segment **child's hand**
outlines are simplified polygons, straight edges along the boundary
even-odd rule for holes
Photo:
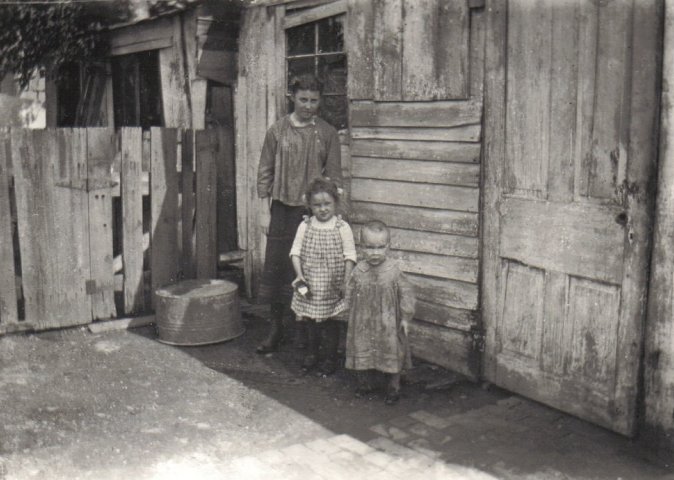
[[[292,281],[291,286],[295,289],[297,288],[298,284],[305,283],[306,285],[306,280],[303,275],[297,275],[295,279]]]

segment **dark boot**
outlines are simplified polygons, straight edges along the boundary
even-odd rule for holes
[[[340,325],[338,321],[332,320],[328,320],[323,323],[323,328],[325,352],[325,357],[320,370],[321,374],[326,375],[330,375],[334,374],[337,368],[338,354],[338,350],[340,335]]]
[[[401,376],[398,372],[397,374],[390,374],[385,401],[385,405],[394,405],[399,401],[400,397],[400,384]]]
[[[362,371],[356,371],[355,373],[357,384],[355,392],[355,398],[365,398],[370,400],[374,398],[375,394],[375,389],[372,383],[372,376],[370,370],[366,370]]]
[[[304,320],[307,338],[307,349],[301,365],[303,371],[308,372],[316,366],[318,360],[319,340],[320,339],[318,327],[315,320],[309,319]]]
[[[271,312],[270,329],[268,335],[256,349],[257,353],[264,354],[277,351],[282,341],[284,333],[283,319],[284,307],[282,304],[272,304],[270,307]]]

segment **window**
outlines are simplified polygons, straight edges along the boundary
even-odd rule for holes
[[[294,27],[286,30],[287,48],[286,58],[288,85],[293,77],[301,74],[314,73],[323,83],[323,92],[320,116],[339,130],[346,128],[348,124],[347,79],[347,63],[344,48],[344,27],[345,15],[339,15]]]
[[[57,93],[57,102],[56,125],[59,127],[72,127],[77,125],[77,113],[78,105],[80,101],[82,80],[81,75],[81,69],[79,63],[69,63],[61,67],[61,75],[56,83]]]
[[[116,127],[127,126],[139,126],[145,128],[153,126],[162,126],[162,117],[161,94],[158,55],[156,50],[113,57],[112,62],[114,121]]]

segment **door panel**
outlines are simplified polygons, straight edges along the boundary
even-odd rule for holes
[[[485,134],[487,149],[485,163],[483,308],[487,330],[485,376],[494,383],[626,434],[633,433],[651,213],[648,188],[655,162],[648,148],[635,149],[648,135],[638,125],[653,125],[656,114],[655,104],[637,104],[644,88],[651,88],[655,98],[655,84],[634,85],[646,65],[657,79],[657,62],[636,66],[647,47],[656,50],[658,36],[631,29],[633,24],[657,19],[657,2],[640,2],[637,8],[631,1],[596,2],[583,0],[565,2],[512,0],[491,10],[487,64],[488,72]]]

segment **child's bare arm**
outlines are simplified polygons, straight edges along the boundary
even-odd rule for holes
[[[351,260],[346,260],[345,263],[345,267],[344,284],[343,291],[346,292],[347,290],[348,283],[351,276],[352,271],[356,263]]]
[[[302,267],[301,264],[300,257],[292,254],[291,259],[292,263],[296,276],[295,280],[292,282],[294,286],[298,281],[306,281],[303,275]]]
[[[405,275],[401,272],[398,282],[398,290],[401,319],[401,326],[406,334],[408,333],[409,325],[413,318],[415,310],[415,302],[416,304],[414,288]]]

